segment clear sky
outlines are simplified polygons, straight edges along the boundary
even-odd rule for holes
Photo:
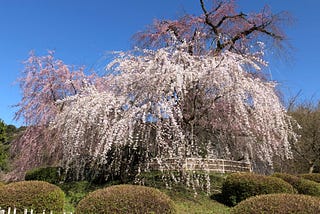
[[[75,65],[84,65],[88,68],[102,69],[105,63],[103,57],[107,51],[118,50],[129,50],[132,46],[132,34],[142,30],[155,19],[173,19],[186,13],[197,14],[201,13],[199,0],[119,0],[115,1],[107,0],[0,0],[0,118],[8,124],[22,125],[13,120],[15,109],[11,107],[21,99],[19,85],[14,83],[23,67],[21,62],[27,58],[30,50],[34,50],[39,55],[45,55],[47,50],[55,50],[57,58],[62,59],[66,64]],[[295,17],[295,22],[292,27],[285,27],[292,48],[290,61],[278,60],[270,61],[270,70],[273,80],[279,81],[286,97],[293,96],[301,89],[304,97],[314,96],[317,100],[320,96],[319,72],[320,52],[320,0],[238,0],[240,11],[246,12],[255,11],[268,4],[274,13],[282,11],[288,11]]]

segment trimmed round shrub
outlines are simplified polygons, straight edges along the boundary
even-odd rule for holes
[[[320,173],[311,173],[307,174],[299,174],[298,176],[305,179],[314,181],[318,183],[320,183]]]
[[[246,200],[241,202],[231,210],[231,214],[256,214],[266,213],[288,214],[286,213],[295,214],[311,214],[320,213],[320,202],[319,198],[310,196],[294,194],[271,194],[267,195],[261,195],[249,198]]]
[[[302,194],[314,196],[320,196],[320,184],[314,181],[309,180],[301,178],[297,176],[283,173],[276,173],[272,175],[272,176],[280,178],[289,183],[297,190],[299,194]]]
[[[96,214],[115,213],[119,214],[140,213],[157,213],[161,214],[170,213],[175,213],[174,203],[167,195],[154,188],[142,186],[132,185],[117,185],[98,190],[91,193],[82,200],[79,203],[75,210],[75,214],[85,214],[92,213]]]
[[[58,187],[52,184],[42,181],[25,181],[21,182],[11,183],[0,188],[0,208],[14,207],[18,209],[16,210],[22,213],[24,209],[33,209],[37,213],[43,212],[43,210],[49,211],[58,212],[62,213],[64,204],[64,194],[62,190]]]
[[[261,175],[250,173],[235,173],[229,175],[224,183],[223,183],[221,196],[222,202],[229,206],[233,206],[249,197],[257,195],[276,193],[295,193],[294,188],[288,183],[278,178]]]
[[[57,184],[64,180],[63,171],[64,170],[60,167],[40,167],[42,168],[37,168],[27,171],[25,176],[25,180],[32,180],[45,181],[53,184]]]

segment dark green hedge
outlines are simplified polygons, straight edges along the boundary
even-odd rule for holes
[[[62,213],[64,205],[64,194],[62,190],[58,187],[52,184],[46,182],[40,181],[24,181],[22,182],[10,183],[0,188],[0,207],[3,208],[12,207],[16,207],[18,212],[23,212],[23,209],[32,209],[36,212],[42,213],[43,210],[58,212]]]
[[[319,198],[310,196],[294,194],[269,194],[267,195],[261,195],[253,197],[241,202],[231,210],[231,214],[259,214],[263,213],[267,214],[271,213],[278,214],[315,214],[320,213],[320,202]]]
[[[53,184],[57,184],[64,180],[63,169],[60,167],[40,167],[42,168],[37,168],[27,171],[25,176],[25,180],[32,180],[45,181]]]
[[[305,179],[314,181],[318,183],[320,183],[320,173],[312,173],[308,174],[299,174],[298,176]]]
[[[175,213],[174,203],[167,195],[154,188],[147,187],[134,185],[115,185],[107,188],[98,190],[91,193],[86,197],[80,201],[76,209],[75,214],[85,214],[92,213],[96,214],[115,213],[119,214],[142,213],[157,213],[162,214],[171,213]]]
[[[229,206],[233,206],[243,200],[252,196],[264,194],[279,193],[294,193],[295,191],[293,187],[288,183],[278,178],[266,176],[250,173],[235,173],[229,175],[224,183],[223,182],[221,197],[223,203]]]
[[[298,177],[298,176],[282,173],[276,173],[272,175],[272,176],[280,178],[289,183],[297,190],[299,194],[302,194],[314,196],[320,196],[320,184],[316,182]]]

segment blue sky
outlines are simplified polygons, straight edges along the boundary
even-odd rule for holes
[[[30,50],[35,50],[38,55],[43,55],[48,50],[55,50],[57,58],[62,59],[66,64],[77,65],[84,65],[88,68],[102,68],[105,62],[103,57],[107,51],[118,50],[129,50],[132,46],[132,34],[142,30],[155,19],[172,19],[186,13],[197,14],[201,12],[198,0],[120,0],[116,1],[106,0],[0,0],[0,118],[9,124],[21,125],[21,122],[12,121],[15,109],[11,107],[21,99],[19,85],[14,83],[23,67],[21,62],[27,58]],[[305,98],[313,96],[316,101],[320,96],[320,90],[318,64],[320,60],[320,45],[319,41],[320,35],[320,1],[316,0],[238,0],[240,11],[246,12],[255,11],[268,4],[274,13],[282,11],[288,11],[295,17],[295,22],[292,27],[284,27],[292,47],[289,60],[270,60],[270,70],[273,79],[279,82],[286,97],[293,96],[301,89]]]

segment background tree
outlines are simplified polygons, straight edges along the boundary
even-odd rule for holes
[[[21,135],[23,131],[24,131],[26,127],[22,126],[18,128],[15,126],[11,124],[10,124],[6,126],[6,130],[8,139],[8,143],[10,144]]]
[[[6,133],[7,127],[3,120],[0,119],[0,143],[3,144],[7,142],[7,131]]]
[[[1,173],[1,172],[7,170],[8,168],[8,160],[9,154],[8,147],[5,145],[1,143],[0,146],[0,175]]]
[[[293,153],[294,155],[294,159],[295,163],[300,165],[299,169],[303,172],[307,172],[311,173],[316,171],[315,170],[319,171],[320,163],[320,105],[315,105],[310,102],[308,103],[303,103],[296,106],[289,112],[292,117],[300,124],[301,128],[296,130],[300,137],[298,141],[292,144]]]
[[[6,171],[10,168],[10,151],[11,143],[18,138],[22,134],[24,127],[17,128],[13,125],[6,125],[3,120],[0,120],[0,140],[0,172],[3,171],[7,172]]]
[[[3,120],[0,119],[0,172],[6,169],[8,169],[7,168],[8,150],[6,145],[7,141],[6,125]]]

